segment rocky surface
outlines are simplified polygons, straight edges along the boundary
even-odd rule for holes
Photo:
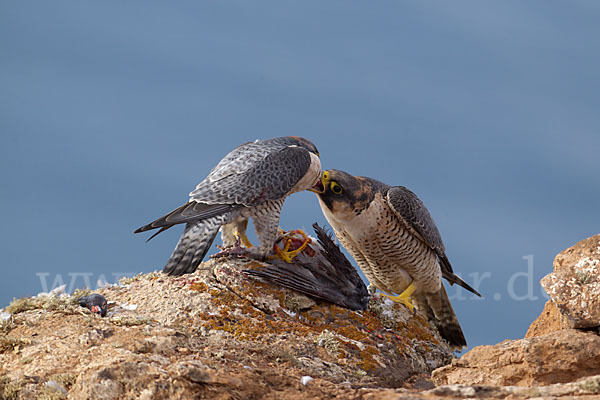
[[[505,341],[493,346],[477,346],[458,360],[454,360],[451,364],[434,371],[432,378],[437,385],[457,384],[478,385],[484,384],[503,386],[509,385],[524,386],[532,386],[571,382],[580,378],[600,374],[600,336],[596,333],[567,329],[531,338]]]
[[[580,242],[557,255],[554,261],[554,271],[543,278],[540,282],[551,298],[546,304],[540,316],[532,323],[527,332],[526,338],[537,336],[563,329],[576,328],[590,329],[600,326],[600,235],[596,235]]]
[[[541,314],[530,326],[524,338],[529,338],[564,329],[568,329],[571,327],[569,323],[568,318],[563,315],[552,300],[547,301]]]
[[[552,298],[546,304],[541,314],[531,325],[524,339],[508,340],[492,346],[480,346],[473,349],[452,363],[437,370],[432,375],[433,381],[439,385],[457,384],[470,385],[477,385],[481,384],[531,386],[565,383],[600,374],[600,338],[598,328],[599,324],[600,288],[600,234],[580,242],[559,254],[555,259],[553,272],[542,279],[542,285]]]
[[[559,254],[554,260],[554,271],[541,280],[542,286],[549,295],[556,306],[567,319],[570,328],[592,328],[600,326],[600,235],[596,235],[580,242]]]
[[[0,399],[171,399],[278,399],[283,398],[306,399],[323,398],[376,400],[474,398],[515,399],[544,398],[600,399],[600,342],[596,311],[600,236],[595,236],[577,244],[556,257],[555,271],[542,281],[552,297],[524,339],[505,341],[493,346],[478,346],[456,360],[436,332],[420,317],[411,315],[404,307],[375,296],[366,311],[352,311],[250,278],[242,269],[262,268],[256,264],[228,259],[208,262],[193,274],[177,278],[153,272],[98,291],[111,302],[105,319],[78,305],[77,296],[61,296],[57,293],[44,297],[18,300],[0,314]]]
[[[181,277],[169,277],[157,272],[138,276],[122,285],[98,290],[110,302],[108,316],[102,318],[77,305],[71,298],[51,297],[14,303],[6,310],[13,312],[0,337],[0,391],[6,399],[11,390],[26,398],[50,391],[76,398],[110,399],[187,397],[212,398],[253,398],[278,397],[295,392],[307,398],[319,397],[319,393],[353,393],[363,387],[394,388],[409,385],[436,368],[450,362],[452,355],[437,333],[421,317],[412,315],[403,307],[379,296],[371,300],[368,311],[357,312],[326,303],[318,303],[303,295],[249,278],[240,270],[261,267],[255,263],[226,259],[204,263],[195,273]]]

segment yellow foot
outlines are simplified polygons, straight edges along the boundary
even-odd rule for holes
[[[381,294],[391,299],[392,301],[403,304],[408,307],[411,312],[414,312],[414,307],[410,298],[410,297],[413,293],[415,290],[414,284],[413,286],[412,282],[400,295],[394,296],[389,295],[384,293]]]
[[[239,239],[240,239],[243,244],[244,244],[246,248],[250,248],[254,246],[253,245],[249,240],[245,232],[241,233],[240,233],[236,231],[234,235]]]
[[[288,263],[292,263],[293,258],[297,256],[301,252],[306,249],[311,240],[302,230],[292,231],[291,234],[297,233],[301,235],[304,239],[303,243],[299,247],[294,250],[289,250],[293,242],[299,240],[288,236],[282,239],[286,241],[283,249],[276,245],[274,247],[274,251],[277,257]]]

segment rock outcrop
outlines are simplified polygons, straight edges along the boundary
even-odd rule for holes
[[[600,234],[580,242],[559,254],[554,260],[554,271],[542,279],[541,284],[551,297],[541,314],[530,326],[525,339],[508,340],[493,346],[480,346],[473,349],[457,360],[435,371],[431,377],[437,385],[457,384],[472,385],[484,384],[529,386],[546,385],[569,382],[582,378],[600,374],[600,338],[598,330],[600,323]]]
[[[524,338],[529,338],[565,329],[569,329],[570,325],[568,319],[560,311],[552,300],[547,301],[541,314],[530,326]]]
[[[554,271],[541,280],[541,284],[551,298],[546,304],[540,316],[532,323],[527,332],[526,338],[537,336],[563,329],[576,328],[597,328],[600,324],[600,235],[596,235],[581,241],[557,255],[554,261]]]
[[[419,316],[414,316],[403,306],[377,296],[371,300],[367,311],[356,312],[324,302],[319,303],[303,295],[250,278],[241,270],[262,267],[255,262],[226,259],[206,262],[193,274],[175,278],[157,272],[138,276],[119,286],[105,288],[97,291],[110,301],[108,316],[102,319],[68,298],[50,298],[14,304],[7,310],[15,312],[0,336],[0,394],[11,392],[34,398],[44,391],[64,392],[74,398],[114,399],[133,398],[217,398],[227,393],[234,398],[262,398],[266,397],[315,398],[322,392],[354,392],[360,387],[401,387],[451,361],[452,354],[435,329]]]
[[[122,284],[97,291],[110,301],[105,319],[78,305],[77,296],[59,296],[56,292],[45,297],[15,300],[5,311],[0,310],[0,400],[27,399],[158,399],[181,398],[232,399],[327,398],[374,400],[472,398],[518,399],[547,398],[600,399],[600,340],[597,315],[600,247],[600,235],[577,244],[556,257],[554,272],[541,281],[552,297],[524,339],[505,341],[493,346],[478,346],[456,360],[436,331],[425,320],[408,312],[404,307],[377,296],[371,298],[366,311],[353,311],[257,280],[243,270],[262,268],[259,264],[230,259],[214,260],[203,264],[194,274],[175,278],[156,272],[124,280]]]
[[[566,329],[531,338],[505,341],[493,346],[477,346],[458,360],[454,360],[451,364],[434,371],[432,378],[437,385],[460,384],[472,385],[523,386],[536,386],[572,382],[580,378],[600,374],[600,336],[592,332],[584,332],[572,329]]]
[[[580,242],[559,254],[554,261],[554,271],[541,280],[541,285],[549,295],[552,301],[566,319],[568,326],[572,328],[585,329],[600,327],[600,235],[596,235]]]

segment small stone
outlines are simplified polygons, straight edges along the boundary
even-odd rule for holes
[[[79,343],[87,345],[97,345],[103,338],[103,337],[102,333],[97,330],[93,329],[79,336]]]
[[[67,393],[67,391],[65,387],[59,383],[53,380],[50,380],[45,383],[45,385],[46,387],[54,389],[66,395]]]
[[[204,384],[213,382],[215,379],[214,375],[214,371],[210,369],[201,362],[196,360],[190,360],[188,361],[182,361],[177,363],[169,368],[172,369],[180,376],[192,382],[197,383],[204,383]]]
[[[132,304],[124,303],[120,305],[121,308],[128,311],[134,311],[136,310],[138,306],[136,304]]]
[[[0,312],[0,323],[6,322],[8,321],[12,318],[12,314],[8,312]]]

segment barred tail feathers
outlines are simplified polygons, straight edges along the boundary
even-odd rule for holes
[[[443,284],[442,283],[440,290],[434,293],[426,293],[416,296],[415,302],[420,314],[421,314],[436,326],[442,338],[446,340],[452,348],[459,350],[466,346],[466,340],[451,304]]]
[[[216,236],[221,226],[226,220],[226,216],[217,216],[200,221],[187,223],[185,229],[180,238],[171,256],[164,267],[163,272],[169,275],[178,276],[188,273],[194,272],[206,255]]]

